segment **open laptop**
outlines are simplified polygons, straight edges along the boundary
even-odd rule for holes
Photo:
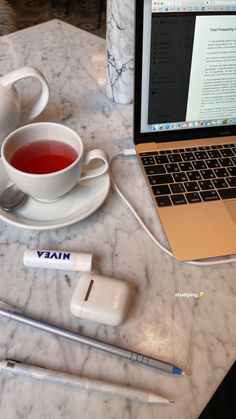
[[[236,1],[228,0],[172,0],[136,0],[135,82],[134,103],[134,142],[140,164],[169,243],[176,258],[180,260],[192,260],[236,254],[236,14]]]

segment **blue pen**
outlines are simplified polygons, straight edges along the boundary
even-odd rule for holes
[[[176,375],[187,375],[183,370],[169,363],[155,359],[127,349],[83,335],[78,333],[72,332],[63,328],[29,317],[17,311],[12,307],[0,301],[0,315],[11,319],[16,321],[60,336],[80,343],[85,344],[91,347],[102,350],[112,355],[115,355],[135,363],[141,364],[145,366],[150,367],[163,372]]]

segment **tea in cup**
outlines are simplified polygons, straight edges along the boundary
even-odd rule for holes
[[[107,172],[109,165],[107,153],[100,149],[95,149],[84,153],[84,145],[79,135],[71,129],[61,124],[46,122],[39,122],[21,127],[9,134],[2,144],[1,152],[3,165],[10,179],[16,186],[36,200],[46,202],[50,202],[61,198],[75,186],[78,182],[99,176]],[[96,162],[95,168],[89,168],[90,165],[94,166]]]

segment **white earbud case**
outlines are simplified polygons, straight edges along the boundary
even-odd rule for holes
[[[70,304],[71,312],[76,316],[85,319],[94,321],[108,325],[116,326],[122,323],[127,315],[131,296],[131,287],[127,282],[113,278],[90,273],[85,273],[79,280]]]

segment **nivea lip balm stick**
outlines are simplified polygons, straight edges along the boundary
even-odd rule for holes
[[[50,250],[27,249],[24,253],[23,258],[23,262],[25,266],[31,267],[51,269],[62,270],[76,271],[87,272],[91,272],[92,266],[92,254],[88,253],[83,253],[66,251]]]

